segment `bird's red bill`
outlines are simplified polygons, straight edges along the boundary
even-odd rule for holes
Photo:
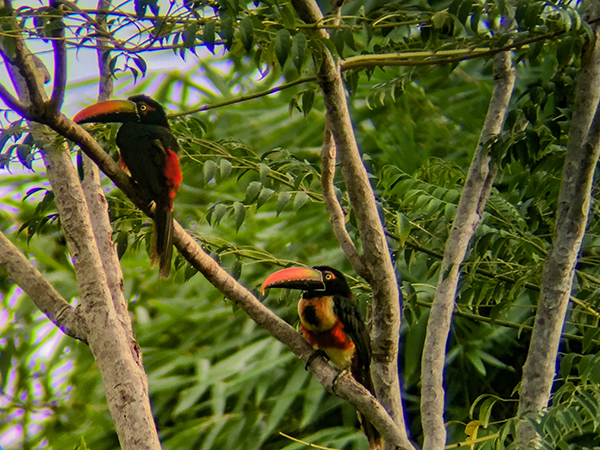
[[[311,287],[318,287],[324,290],[323,274],[319,271],[311,268],[299,267],[294,267],[281,270],[269,275],[262,284],[262,293],[264,294],[265,290],[269,288],[274,288],[278,287],[294,289],[305,289]]]
[[[137,106],[134,102],[127,100],[108,100],[110,101],[101,102],[88,107],[78,112],[73,119],[74,122],[79,123],[86,121],[93,121],[93,118],[104,115],[118,113],[137,113]]]

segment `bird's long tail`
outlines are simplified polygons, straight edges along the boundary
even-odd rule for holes
[[[384,446],[383,438],[379,432],[361,413],[357,411],[358,418],[363,432],[367,438],[371,450],[382,450]],[[356,380],[361,384],[375,396],[375,394],[372,379],[370,372],[370,368],[367,364],[356,369],[353,374]]]
[[[173,216],[170,203],[166,205],[159,201],[156,204],[154,219],[154,228],[151,243],[151,263],[154,267],[157,263],[159,267],[159,276],[162,278],[169,278],[170,274],[172,256],[173,252]]]

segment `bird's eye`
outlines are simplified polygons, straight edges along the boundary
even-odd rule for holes
[[[334,279],[333,278],[333,274],[329,273],[326,273],[325,275],[325,279],[328,280]]]
[[[147,105],[143,104],[142,103],[139,107],[139,109],[141,112],[145,112],[147,109],[148,108]]]

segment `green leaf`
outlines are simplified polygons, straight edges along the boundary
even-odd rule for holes
[[[293,211],[296,212],[307,202],[309,197],[307,193],[303,191],[298,191],[294,199],[293,206]]]
[[[289,191],[283,191],[278,194],[277,206],[276,213],[278,217],[280,214],[291,199],[292,195]]]
[[[287,59],[290,52],[291,46],[291,35],[287,29],[284,28],[279,30],[276,34],[275,41],[275,54],[278,61],[282,69]]]
[[[221,203],[219,203],[214,206],[213,211],[212,218],[213,222],[212,224],[213,226],[217,226],[219,224],[227,210],[228,209],[226,205]]]
[[[305,58],[306,44],[306,36],[302,33],[299,32],[294,35],[292,43],[292,60],[299,73]]]
[[[559,43],[556,54],[558,63],[561,67],[567,65],[573,56],[573,50],[575,43],[575,39],[572,35],[568,35],[563,38]]]
[[[125,253],[127,249],[128,245],[128,233],[124,231],[120,231],[117,235],[117,254],[119,259],[123,258],[122,257]]]
[[[404,214],[400,212],[396,212],[397,236],[399,238],[401,245],[404,245],[410,234],[412,226],[409,221],[408,217]]]
[[[268,177],[271,171],[268,165],[264,163],[260,163],[259,166],[259,178],[261,182],[261,183],[266,184],[268,183]]]
[[[208,21],[204,24],[203,31],[203,41],[206,47],[210,52],[214,54],[215,34],[215,21]]]
[[[217,171],[217,167],[216,163],[212,160],[208,160],[204,163],[203,170],[203,176],[204,184],[208,184],[216,175]]]
[[[230,50],[233,43],[234,32],[233,29],[233,19],[228,15],[221,18],[221,22],[220,35],[224,43],[226,50]]]
[[[233,207],[234,211],[234,215],[236,227],[236,232],[238,232],[245,219],[246,213],[245,205],[240,202],[234,202]]]
[[[257,198],[262,188],[262,184],[258,181],[252,181],[248,186],[246,190],[245,195],[244,203],[249,204],[253,203]]]
[[[296,28],[296,24],[295,11],[290,1],[279,5],[279,11],[281,15],[283,24],[285,27],[292,30]]]
[[[240,27],[240,35],[242,43],[247,53],[250,53],[253,45],[254,33],[254,28],[252,20],[250,17],[246,16],[241,20]]]
[[[570,374],[573,365],[573,361],[574,359],[577,355],[573,353],[570,353],[565,355],[561,358],[560,365],[560,374],[562,378],[566,381]]]
[[[307,90],[303,92],[302,97],[302,111],[305,117],[306,117],[311,110],[314,103],[315,98],[315,94],[314,90],[310,89],[312,90]]]
[[[268,201],[273,195],[275,191],[273,189],[267,188],[263,188],[260,193],[257,200],[257,209],[258,209]]]
[[[230,271],[231,276],[236,279],[239,279],[241,275],[243,266],[241,261],[239,260],[235,260]]]
[[[198,24],[194,20],[194,22],[187,24],[184,29],[183,34],[183,43],[185,48],[191,48],[195,46],[196,40],[196,36],[198,29]]]
[[[17,152],[17,156],[22,165],[31,170],[33,170],[32,165],[32,161],[34,156],[33,152],[33,148],[31,146],[22,144],[18,144],[16,147]]]
[[[232,170],[232,164],[229,160],[225,159],[221,159],[219,162],[219,168],[220,178],[223,179],[227,178],[230,174]]]

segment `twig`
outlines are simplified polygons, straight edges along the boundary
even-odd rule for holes
[[[288,435],[282,432],[279,432],[280,435],[290,440],[301,444],[306,446],[310,448],[314,448],[322,450],[338,450],[333,448],[322,446],[301,440]]]
[[[282,91],[291,87],[304,83],[316,81],[316,77],[305,77],[289,82],[277,86],[255,94],[244,95],[233,99],[209,105],[205,105],[199,108],[196,108],[178,113],[169,114],[169,117],[176,117],[183,116],[218,108],[254,99],[270,95],[270,94]]]

